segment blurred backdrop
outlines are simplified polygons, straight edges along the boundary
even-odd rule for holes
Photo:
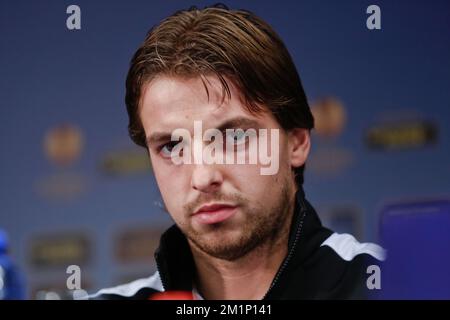
[[[161,233],[171,222],[162,205],[160,196],[145,150],[133,145],[127,134],[127,118],[124,100],[124,85],[130,59],[152,25],[179,9],[214,4],[209,1],[12,1],[0,0],[0,139],[1,143],[0,184],[0,227],[9,237],[9,256],[22,269],[27,299],[45,298],[49,290],[64,298],[68,265],[75,264],[81,267],[82,288],[90,292],[151,274],[155,270],[153,255]],[[222,1],[229,7],[251,10],[271,24],[285,42],[295,61],[316,120],[311,156],[307,162],[304,188],[308,199],[316,208],[324,223],[337,231],[353,233],[360,241],[390,242],[392,237],[381,238],[385,214],[391,214],[393,205],[401,206],[439,201],[447,203],[450,193],[450,3],[444,0],[420,1],[311,0],[307,1]],[[368,30],[366,8],[373,3],[381,8],[381,30]],[[69,30],[66,25],[68,5],[77,4],[81,11],[81,30]],[[448,237],[440,242],[445,251],[450,246]],[[390,236],[399,229],[386,228]]]

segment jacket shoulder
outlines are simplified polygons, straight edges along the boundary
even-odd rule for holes
[[[367,287],[367,280],[374,265],[379,268],[382,263],[386,258],[386,251],[380,246],[374,243],[362,243],[349,234],[332,233],[320,246],[314,255],[306,262],[305,266],[317,281],[318,290],[316,298],[323,299],[364,299],[369,298],[370,292]]]
[[[164,291],[159,273],[155,272],[152,276],[136,280],[129,283],[109,288],[101,289],[96,293],[91,295],[87,298],[94,300],[135,300],[148,299],[151,294]]]

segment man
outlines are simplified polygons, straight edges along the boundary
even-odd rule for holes
[[[198,299],[301,299],[356,298],[363,297],[368,276],[367,267],[383,259],[383,250],[375,244],[360,244],[350,235],[339,235],[323,227],[312,206],[306,201],[302,187],[305,164],[310,150],[310,132],[314,123],[298,73],[285,46],[268,24],[249,12],[230,10],[221,5],[200,10],[195,8],[177,12],[152,29],[133,57],[126,83],[126,101],[129,118],[129,133],[134,142],[147,149],[163,200],[175,224],[162,235],[160,245],[155,255],[158,270],[153,276],[114,288],[101,290],[93,297],[103,299],[147,299],[155,293],[177,291],[191,292]]]

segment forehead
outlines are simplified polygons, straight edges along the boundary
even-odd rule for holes
[[[238,116],[257,120],[261,123],[274,121],[267,112],[261,113],[257,115],[249,113],[241,100],[238,89],[229,80],[228,83],[230,89],[231,97],[226,96],[224,100],[220,81],[215,77],[208,77],[206,84],[208,86],[209,98],[205,86],[200,77],[190,79],[162,76],[154,79],[143,88],[140,113],[141,120],[147,135],[153,131],[164,130],[174,130],[178,128],[192,129],[193,122],[201,120],[206,127],[213,127],[227,119]],[[267,123],[270,128],[273,124]]]

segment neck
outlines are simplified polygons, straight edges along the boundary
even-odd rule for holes
[[[295,199],[292,205],[288,208],[289,214],[284,225],[275,237],[266,241],[244,256],[236,260],[230,261],[224,260],[210,256],[191,243],[190,244],[197,271],[195,282],[197,289],[205,299],[219,300],[226,299],[262,299],[267,292],[280,266],[287,254],[289,233],[294,210]]]

